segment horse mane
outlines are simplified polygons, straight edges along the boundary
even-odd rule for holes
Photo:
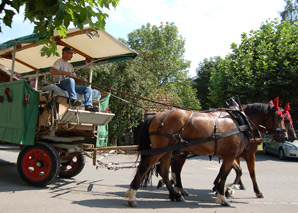
[[[245,114],[249,116],[250,115],[252,115],[260,113],[272,113],[273,111],[272,112],[273,108],[273,105],[272,104],[262,103],[252,103],[254,104],[249,104],[245,105],[244,110]]]

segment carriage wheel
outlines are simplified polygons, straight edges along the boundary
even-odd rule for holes
[[[18,171],[23,180],[30,185],[42,187],[47,185],[53,182],[56,178],[59,173],[60,169],[60,159],[58,154],[55,148],[51,145],[46,143],[40,142],[35,142],[35,145],[25,147],[20,153],[18,157],[17,163]]]
[[[75,176],[79,174],[83,169],[85,165],[85,156],[81,154],[79,154],[71,158],[67,159],[67,161],[62,163],[61,162],[60,174],[59,172],[59,177],[64,178],[70,178]]]

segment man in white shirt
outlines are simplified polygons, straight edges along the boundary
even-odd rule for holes
[[[98,112],[98,107],[94,107],[92,104],[92,91],[91,87],[86,86],[76,85],[75,78],[76,80],[76,75],[73,67],[68,61],[72,59],[74,51],[71,47],[66,46],[62,50],[62,58],[57,60],[54,64],[53,67],[50,68],[50,72],[53,76],[54,82],[62,89],[67,91],[69,95],[70,103],[73,106],[78,106],[82,105],[81,101],[77,100],[77,95],[76,93],[84,95],[85,103],[85,110],[89,111]]]

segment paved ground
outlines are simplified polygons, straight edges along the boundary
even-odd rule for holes
[[[257,155],[256,170],[259,186],[265,197],[264,199],[260,199],[256,198],[252,188],[252,184],[246,167],[245,162],[241,162],[243,169],[243,181],[247,189],[244,191],[237,190],[234,196],[229,200],[232,207],[222,207],[215,203],[215,198],[214,194],[211,190],[213,181],[216,176],[220,166],[217,160],[209,161],[208,157],[199,157],[194,159],[188,160],[183,170],[182,176],[184,185],[190,194],[184,203],[171,202],[168,198],[168,191],[164,188],[156,191],[157,178],[153,178],[153,186],[146,189],[139,190],[137,194],[138,200],[138,207],[134,208],[128,207],[127,200],[124,196],[135,173],[135,169],[124,169],[116,171],[108,170],[101,167],[97,169],[92,164],[89,158],[83,171],[77,176],[71,179],[58,179],[52,184],[45,188],[38,188],[27,186],[18,175],[15,163],[17,158],[18,152],[14,151],[0,151],[0,212],[89,212],[191,212],[261,212],[297,212],[298,206],[298,198],[297,194],[298,188],[298,160],[294,160],[280,161],[277,157],[271,156]],[[136,156],[118,155],[110,155],[103,160],[107,163],[110,162],[126,162],[130,164],[135,161]],[[227,183],[232,183],[234,176],[234,171],[229,176]]]

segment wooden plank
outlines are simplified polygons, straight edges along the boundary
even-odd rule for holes
[[[0,148],[0,150],[22,150],[19,148]]]
[[[130,145],[126,146],[112,146],[102,147],[94,148],[98,151],[102,151],[117,150],[138,150],[139,146],[137,145]]]

